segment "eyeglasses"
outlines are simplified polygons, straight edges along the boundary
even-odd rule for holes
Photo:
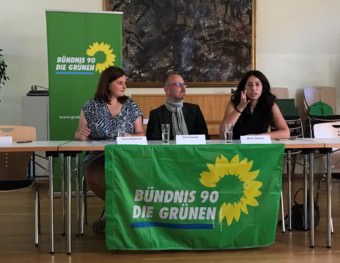
[[[174,83],[169,83],[165,86],[171,86],[175,85],[177,87],[182,87],[187,88],[187,85],[185,83],[181,82],[172,82]]]

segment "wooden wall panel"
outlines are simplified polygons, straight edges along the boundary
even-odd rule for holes
[[[208,127],[209,133],[212,137],[217,137],[219,134],[219,125],[222,120],[225,110],[226,106],[230,99],[230,94],[187,94],[185,100],[187,102],[193,103],[199,105],[206,121]],[[153,109],[158,107],[165,103],[165,95],[161,94],[135,94],[131,96],[141,109],[143,113],[145,119],[149,119],[149,112]]]

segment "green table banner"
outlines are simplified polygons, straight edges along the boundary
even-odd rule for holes
[[[106,189],[106,247],[111,250],[164,250],[168,249],[181,250],[235,249],[268,246],[275,242],[280,196],[282,184],[282,164],[284,148],[283,144],[251,145],[235,145],[210,144],[208,145],[107,145],[105,149]]]

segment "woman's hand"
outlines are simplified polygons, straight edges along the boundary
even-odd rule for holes
[[[237,109],[240,113],[241,112],[245,109],[247,105],[250,101],[251,100],[248,100],[245,89],[244,91],[241,91],[240,103],[239,104],[237,107]]]
[[[91,130],[87,127],[82,128],[78,129],[78,132],[80,136],[89,137],[91,133]]]
[[[91,130],[88,128],[86,119],[85,118],[83,112],[81,112],[79,120],[79,124],[77,129],[75,133],[75,138],[78,140],[84,141],[87,140],[91,133]]]

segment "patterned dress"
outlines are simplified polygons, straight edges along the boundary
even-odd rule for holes
[[[142,117],[142,112],[134,101],[129,98],[123,105],[121,110],[116,116],[112,116],[105,102],[97,99],[92,99],[86,102],[82,110],[83,113],[91,132],[89,139],[92,140],[112,140],[116,139],[118,127],[125,126],[126,133],[133,134],[134,132],[134,123],[140,115]],[[103,152],[88,152],[82,163],[83,167],[93,161],[100,162],[104,162],[104,157]]]
[[[118,127],[125,126],[126,133],[134,134],[134,123],[138,117],[142,115],[141,111],[135,102],[129,99],[123,105],[121,111],[116,116],[112,116],[105,102],[94,99],[90,99],[84,106],[82,110],[85,118],[91,131],[90,140],[98,140],[115,139],[117,136],[117,131]]]

